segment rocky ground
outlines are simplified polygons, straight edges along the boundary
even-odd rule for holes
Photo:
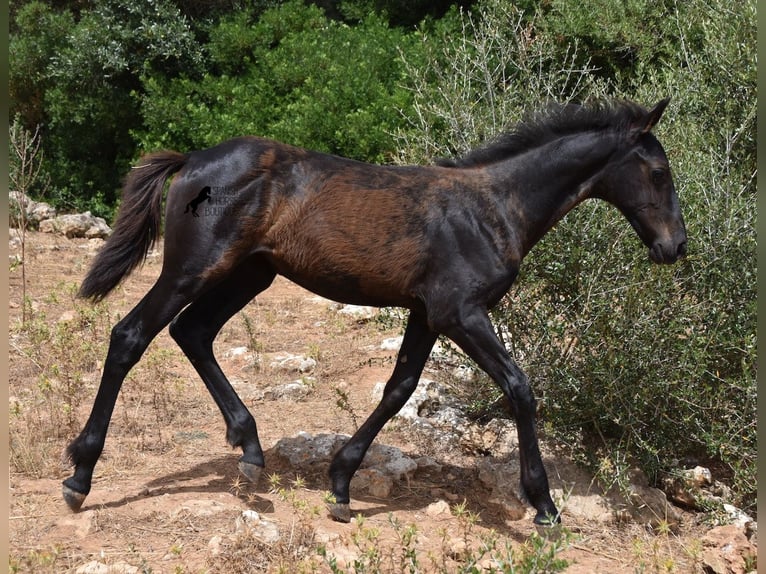
[[[258,422],[268,466],[257,485],[247,483],[237,470],[238,454],[225,445],[223,420],[193,370],[166,332],[160,335],[125,382],[91,492],[81,512],[72,514],[61,499],[61,481],[71,472],[60,456],[86,419],[96,391],[110,326],[131,309],[160,273],[161,256],[158,251],[101,306],[75,300],[74,293],[102,239],[66,237],[52,228],[50,233],[28,232],[23,239],[12,229],[9,306],[11,462],[10,565],[20,572],[402,572],[431,572],[488,571],[513,557],[519,572],[560,571],[554,559],[566,561],[565,572],[747,572],[755,569],[755,523],[734,513],[714,517],[670,504],[662,491],[650,487],[639,472],[622,492],[603,493],[597,481],[543,441],[544,456],[554,494],[561,505],[564,529],[540,536],[532,524],[532,511],[517,498],[518,460],[513,422],[501,418],[480,424],[469,419],[459,401],[475,375],[446,344],[436,349],[412,401],[379,435],[352,484],[352,523],[335,523],[326,514],[327,469],[332,453],[371,411],[392,368],[401,330],[394,314],[341,306],[315,296],[281,278],[222,330],[215,347],[222,367]],[[716,481],[698,469],[695,481],[709,487]],[[26,276],[25,304],[21,272]]]

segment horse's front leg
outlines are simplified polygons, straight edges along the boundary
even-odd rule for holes
[[[429,330],[428,326],[422,317],[412,312],[409,319],[394,371],[384,390],[383,398],[371,415],[335,456],[332,461],[329,472],[332,484],[332,493],[335,500],[329,507],[332,517],[339,521],[349,522],[351,518],[349,489],[351,478],[360,465],[371,443],[382,428],[404,405],[416,389],[421,374],[438,335]]]
[[[536,432],[536,402],[526,376],[511,358],[497,336],[485,310],[480,308],[476,308],[442,316],[458,318],[442,328],[442,332],[460,346],[500,387],[509,401],[515,416],[518,435],[521,476],[521,485],[524,493],[537,512],[534,520],[536,524],[549,525],[560,521],[560,517],[550,494],[547,474],[543,465]]]

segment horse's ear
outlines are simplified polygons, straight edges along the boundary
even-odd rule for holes
[[[649,133],[652,129],[659,121],[670,100],[669,96],[657,103],[654,108],[649,111],[632,125],[629,131],[630,139],[635,142],[642,134]]]
[[[670,101],[670,97],[667,97],[656,104],[654,108],[650,111],[648,113],[644,121],[643,129],[641,133],[648,133],[659,121],[665,109]]]

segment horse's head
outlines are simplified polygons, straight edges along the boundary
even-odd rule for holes
[[[629,221],[642,241],[649,249],[650,258],[656,263],[673,263],[686,254],[687,236],[667,157],[661,144],[651,132],[669,102],[669,98],[663,100],[631,125],[627,134],[627,142],[623,153],[618,153],[595,185],[596,195],[608,201],[617,207]]]

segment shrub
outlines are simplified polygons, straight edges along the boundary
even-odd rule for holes
[[[689,234],[689,257],[669,269],[649,264],[644,249],[617,211],[602,203],[587,203],[568,215],[527,257],[515,287],[494,311],[495,320],[533,384],[539,399],[541,427],[596,468],[616,470],[604,480],[611,485],[629,465],[637,463],[653,477],[685,462],[719,462],[727,469],[738,501],[748,507],[755,502],[756,393],[755,200],[755,8],[752,2],[734,12],[718,1],[709,6],[696,1],[671,9],[663,20],[661,54],[644,53],[618,73],[602,74],[582,53],[582,29],[557,12],[521,13],[503,2],[480,2],[478,16],[462,15],[464,32],[433,57],[430,69],[410,67],[416,114],[409,118],[413,128],[399,134],[408,160],[460,153],[477,144],[476,137],[489,138],[545,98],[564,100],[603,96],[628,97],[650,106],[666,94],[674,98],[657,131],[672,164]],[[612,42],[602,43],[603,57],[619,66]],[[492,404],[500,391],[487,389],[482,405]],[[641,25],[620,21],[620,29],[642,30]],[[581,17],[597,20],[594,11]]]
[[[241,13],[223,21],[214,28],[208,48],[215,67],[200,79],[181,77],[170,80],[148,75],[143,82],[147,93],[142,109],[145,130],[137,135],[146,151],[160,146],[191,149],[209,146],[231,137],[249,134],[270,137],[301,146],[370,161],[385,161],[395,147],[391,133],[401,120],[398,110],[406,105],[408,94],[399,88],[402,75],[396,49],[410,42],[404,32],[391,28],[380,18],[372,15],[354,27],[326,18],[317,6],[288,2],[263,13],[256,22]]]
[[[197,65],[200,61],[200,55],[188,24],[169,1],[125,2],[121,0],[100,0],[87,10],[78,11],[76,18],[69,10],[54,12],[36,1],[20,8],[10,40],[12,113],[23,113],[27,129],[34,129],[38,123],[44,126],[43,139],[46,161],[46,171],[50,174],[54,201],[58,207],[90,209],[99,215],[108,215],[109,207],[115,203],[120,180],[133,157],[134,145],[129,129],[140,121],[135,97],[139,88],[139,75],[147,70],[169,75]]]

